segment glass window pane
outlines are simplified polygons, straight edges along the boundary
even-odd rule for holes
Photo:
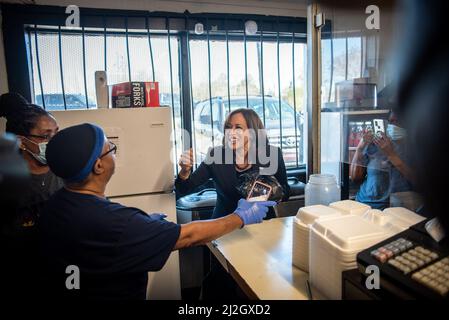
[[[193,137],[197,162],[201,162],[209,147],[221,144],[224,122],[229,110],[249,107],[255,110],[261,119],[265,118],[265,123],[270,141],[273,145],[282,146],[287,166],[293,166],[303,163],[302,136],[303,111],[305,104],[305,44],[295,43],[295,66],[293,71],[292,62],[293,57],[291,40],[280,44],[279,67],[277,61],[277,42],[272,40],[264,40],[263,45],[258,41],[248,40],[246,44],[247,63],[245,68],[245,50],[243,38],[229,40],[229,58],[225,38],[211,39],[209,43],[210,57],[209,61],[208,44],[205,38],[189,41],[190,51],[193,117]],[[105,70],[105,57],[108,85],[129,81],[129,68],[132,81],[151,81],[153,72],[146,30],[140,34],[134,30],[128,34],[130,69],[128,65],[128,56],[125,30],[117,29],[107,29],[106,48],[104,33],[100,30],[86,29],[84,39],[85,71],[83,67],[83,41],[82,32],[62,32],[62,53],[65,96],[68,109],[87,108],[86,99],[89,108],[96,108],[95,71]],[[155,81],[159,82],[160,104],[173,107],[174,130],[176,145],[176,158],[182,151],[181,133],[182,121],[179,43],[178,35],[174,32],[169,35],[151,34],[151,42],[154,60]],[[59,61],[58,32],[52,30],[38,31],[38,39],[43,91],[47,108],[51,110],[64,109]],[[33,33],[31,33],[31,59],[34,90],[34,99],[38,104],[42,104],[41,87],[38,74],[36,46]],[[264,97],[262,97],[262,80],[264,85]],[[278,66],[281,78],[279,84],[278,77]],[[228,87],[231,95],[228,102]],[[229,75],[227,66],[229,60]],[[168,43],[170,37],[170,49]]]
[[[321,9],[324,14],[332,17],[331,25],[332,37],[327,33],[321,42],[322,52],[321,58],[322,102],[320,135],[321,139],[321,173],[335,175],[340,185],[343,199],[352,199],[367,204],[376,209],[383,209],[392,205],[398,205],[391,199],[399,200],[405,208],[408,204],[406,198],[415,197],[411,182],[400,171],[400,167],[410,165],[406,150],[406,137],[396,140],[389,136],[385,129],[390,122],[397,123],[399,115],[389,112],[397,103],[394,89],[395,85],[391,80],[395,78],[395,69],[391,67],[391,50],[395,43],[394,30],[388,27],[383,27],[377,30],[368,30],[363,19],[356,12],[364,10],[365,5],[354,3],[349,6],[343,7],[330,4],[323,5]],[[383,131],[385,141],[392,146],[392,153],[401,159],[401,166],[396,166],[389,161],[391,153],[386,154],[373,139],[373,135],[381,134],[377,130]],[[381,6],[383,17],[383,26],[392,26],[394,18],[398,13],[391,7]]]
[[[132,81],[152,81],[152,75],[150,53],[147,36],[142,36],[134,35],[130,33],[128,36],[129,50],[131,65],[131,77]]]
[[[67,109],[83,109],[87,108],[85,92],[84,88],[83,63],[82,39],[79,35],[73,34],[61,34],[63,70],[65,95]]]
[[[360,37],[352,37],[348,38],[348,79],[358,78],[362,76],[361,63],[362,59],[361,54],[361,42]]]
[[[126,39],[125,35],[108,34],[106,43],[107,49],[107,70],[108,84],[111,85],[115,84],[129,81],[128,62],[126,47]]]
[[[306,69],[305,58],[305,44],[295,44],[295,89],[293,88],[292,47],[291,42],[281,43],[280,50],[281,100],[279,105],[279,90],[277,56],[277,43],[272,41],[264,41],[263,49],[259,41],[247,41],[247,65],[248,97],[246,97],[246,84],[244,54],[244,39],[229,41],[230,105],[231,110],[248,107],[254,109],[263,122],[265,108],[265,125],[271,144],[278,146],[282,145],[286,166],[295,166],[304,162],[302,137],[303,121],[303,112],[305,104],[305,73]],[[216,145],[220,143],[223,132],[224,121],[229,109],[229,104],[227,92],[226,47],[226,42],[219,40],[210,40],[210,64],[211,92],[209,98],[209,84],[208,55],[207,40],[190,40],[190,46],[193,96],[195,115],[194,127],[195,131],[194,137],[196,145],[196,162],[199,163],[212,145],[212,131],[215,137]],[[210,120],[210,97],[212,101],[212,117],[214,121],[213,127]],[[265,97],[262,98],[262,74],[263,76]],[[261,69],[262,50],[263,51],[263,73]],[[282,139],[280,127],[282,123]],[[294,108],[296,100],[296,112]]]
[[[57,33],[37,33],[37,47],[35,47],[38,51],[40,67],[42,78],[42,85],[44,93],[45,105],[47,110],[59,110],[64,109],[64,103],[62,93],[60,66],[59,55],[59,45],[58,34]],[[42,101],[41,93],[37,90],[35,98],[36,102]],[[36,56],[34,60],[35,62],[37,57]]]
[[[104,70],[104,34],[91,34],[85,33],[85,49],[86,71],[86,78],[87,88],[89,100],[89,108],[96,108],[95,76],[95,72],[98,71]]]

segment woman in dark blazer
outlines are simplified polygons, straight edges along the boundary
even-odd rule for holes
[[[181,169],[175,182],[177,193],[181,196],[192,192],[211,178],[214,183],[217,194],[217,199],[212,218],[217,218],[227,215],[235,211],[239,199],[247,197],[249,183],[245,183],[247,176],[256,177],[258,173],[274,176],[282,188],[282,199],[288,199],[289,189],[284,160],[280,149],[269,145],[265,130],[262,122],[255,111],[250,109],[236,109],[228,115],[224,127],[224,137],[221,145],[209,150],[205,159],[193,173],[193,153],[192,149],[183,153],[179,162]],[[202,284],[201,296],[202,300],[218,301],[224,299],[235,298],[240,296],[238,288],[232,278],[221,266],[215,258],[211,255],[211,269]],[[274,211],[271,207],[266,218],[275,218]],[[242,184],[247,187],[242,189]]]
[[[242,193],[241,185],[247,175],[257,176],[257,170],[261,174],[275,177],[282,189],[282,200],[288,199],[289,193],[289,187],[287,181],[286,169],[281,150],[276,147],[269,145],[263,124],[256,112],[251,109],[238,109],[231,112],[225,121],[224,130],[225,134],[221,145],[210,149],[205,159],[194,172],[191,172],[193,164],[193,153],[192,148],[182,154],[179,163],[181,169],[175,182],[177,192],[180,196],[191,193],[194,189],[212,179],[217,193],[217,201],[212,218],[218,218],[233,212],[236,208],[238,200],[248,195]],[[272,207],[266,217],[271,218],[275,216]]]

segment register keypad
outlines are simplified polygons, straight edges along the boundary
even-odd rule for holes
[[[412,242],[404,238],[400,238],[371,252],[371,255],[377,260],[382,263],[387,263],[405,274],[408,274],[421,268],[438,259],[438,254],[421,246],[417,246]]]
[[[380,273],[381,286],[384,291],[390,293],[395,297],[403,297],[402,293],[406,293],[411,299],[449,299],[449,243],[446,238],[438,243],[427,234],[425,226],[428,220],[424,220],[417,224],[402,232],[357,254],[357,264],[362,274],[366,272],[366,268],[373,266],[377,267]]]
[[[419,246],[416,247],[401,254],[392,259],[388,260],[388,264],[403,272],[404,274],[408,274],[438,259],[438,254],[434,252]]]
[[[449,257],[447,257],[430,265],[417,272],[413,273],[412,278],[420,283],[425,286],[435,291],[444,296],[449,292]]]
[[[371,255],[376,259],[382,263],[384,263],[389,259],[395,256],[397,256],[401,254],[407,250],[413,247],[414,245],[412,242],[407,240],[403,238],[400,238],[371,252]]]

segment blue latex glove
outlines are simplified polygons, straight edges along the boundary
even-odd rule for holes
[[[153,213],[148,215],[150,216],[149,217],[154,220],[162,220],[166,218],[168,216],[165,214],[157,213]]]
[[[263,219],[268,211],[268,207],[276,205],[276,202],[272,201],[262,201],[250,202],[243,199],[239,199],[238,206],[235,212],[242,220],[244,225],[259,223],[261,223]]]

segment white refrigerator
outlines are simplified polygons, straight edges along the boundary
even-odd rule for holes
[[[167,219],[176,223],[176,200],[173,190],[174,176],[173,153],[171,108],[167,107],[159,107],[155,108],[134,108],[56,111],[52,112],[57,120],[60,129],[70,126],[87,122],[96,124],[103,128],[108,138],[117,145],[116,164],[116,170],[107,187],[106,194],[110,200],[128,206],[136,207],[148,213],[158,212],[167,214]],[[149,272],[148,293],[148,299],[181,299],[178,251],[172,253],[163,269],[158,272]]]

